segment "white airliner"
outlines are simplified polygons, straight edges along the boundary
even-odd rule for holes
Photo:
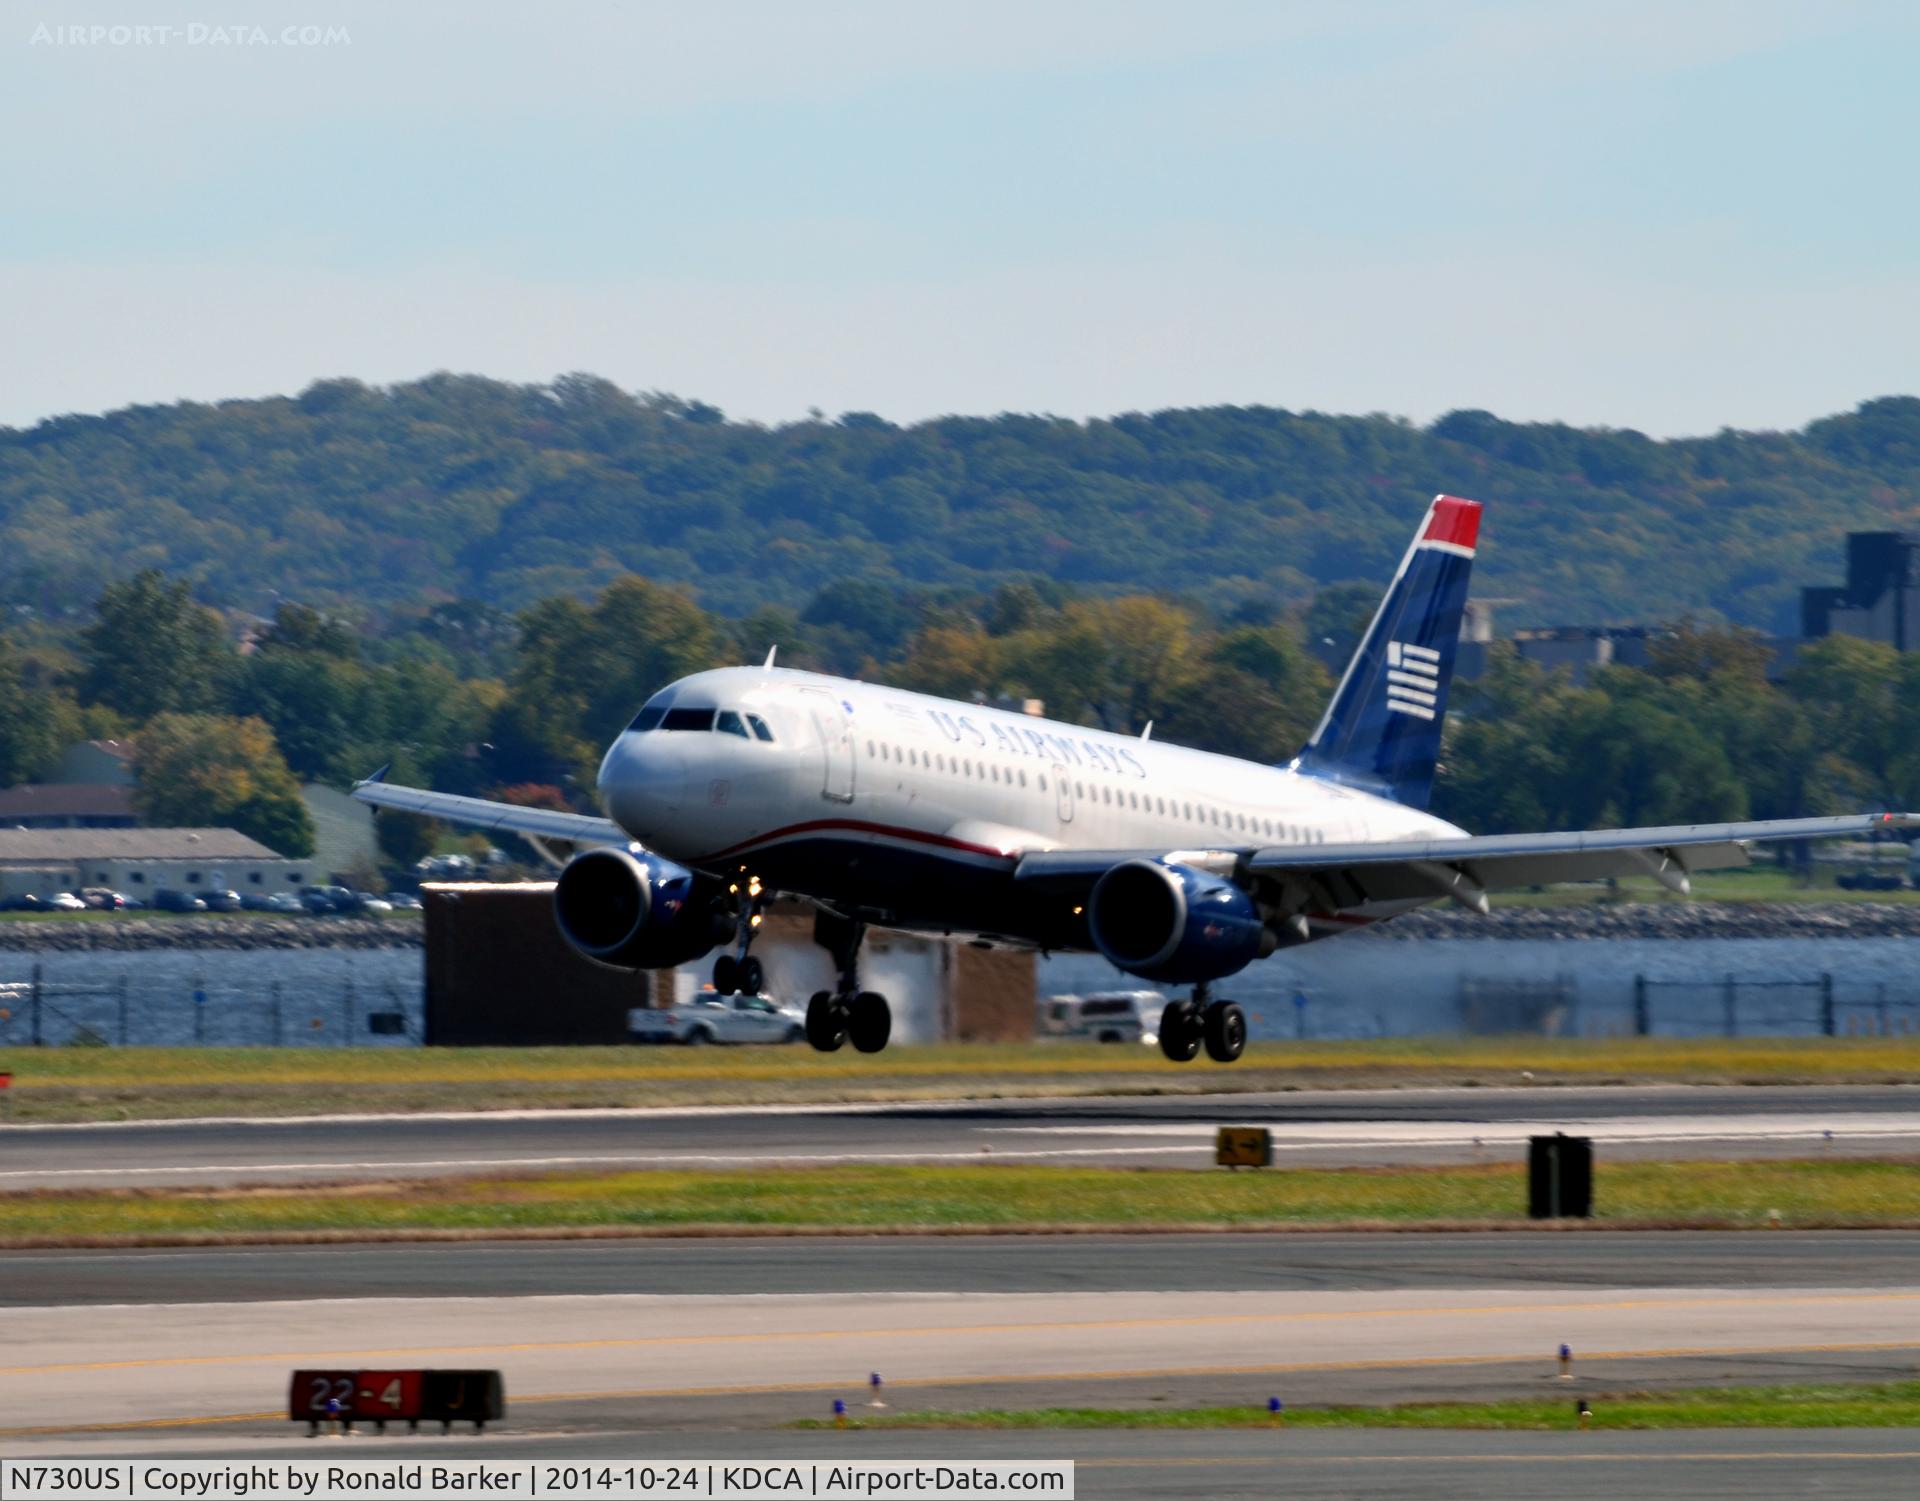
[[[962,934],[1049,951],[1095,951],[1131,975],[1193,989],[1166,1007],[1158,1037],[1168,1059],[1237,1059],[1246,1041],[1243,1012],[1209,988],[1277,949],[1348,931],[1445,898],[1484,913],[1489,889],[1644,874],[1684,894],[1692,871],[1745,864],[1747,841],[1858,835],[1920,823],[1896,813],[1716,825],[1476,837],[1426,812],[1481,511],[1479,503],[1443,495],[1434,499],[1321,723],[1296,758],[1278,767],[774,665],[702,671],[661,689],[610,745],[597,777],[605,819],[392,786],[377,773],[356,794],[372,804],[576,845],[553,893],[559,931],[587,957],[636,970],[683,965],[722,947],[713,976],[720,992],[760,989],[760,963],[750,952],[762,903],[777,892],[803,897],[817,908],[816,937],[835,957],[839,986],[811,997],[806,1030],[815,1048],[880,1051],[891,1031],[888,1001],[858,985],[859,944],[867,926]]]

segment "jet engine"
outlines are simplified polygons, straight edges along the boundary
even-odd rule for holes
[[[718,883],[651,853],[608,846],[589,849],[575,856],[560,873],[554,894],[554,915],[562,936],[585,956],[610,966],[634,969],[667,968],[697,959],[732,935],[734,919]]]
[[[1133,859],[1113,866],[1095,884],[1088,902],[1089,930],[1096,949],[1116,967],[1149,980],[1181,984],[1216,980],[1239,971],[1265,950],[1268,935],[1251,896],[1227,879],[1182,864]]]

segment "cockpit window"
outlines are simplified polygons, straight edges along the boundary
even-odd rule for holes
[[[774,738],[773,734],[765,720],[757,714],[749,713],[745,716],[759,740],[769,743],[773,742]]]
[[[715,731],[737,735],[743,738],[750,738],[748,731],[739,714],[734,711],[719,711],[714,725]]]
[[[677,707],[667,710],[660,727],[666,731],[709,731],[714,727],[715,709],[710,707]]]
[[[659,724],[667,711],[662,707],[648,707],[642,709],[628,728],[630,732],[644,732],[654,730]]]

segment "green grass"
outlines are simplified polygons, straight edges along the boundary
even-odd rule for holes
[[[326,1112],[831,1102],[1412,1086],[1644,1082],[1724,1084],[1920,1082],[1920,1036],[1881,1038],[1791,1039],[1547,1039],[1527,1037],[1255,1043],[1238,1065],[1171,1065],[1153,1049],[1139,1046],[1026,1044],[896,1047],[877,1057],[793,1048],[702,1049],[611,1047],[500,1049],[226,1049],[0,1048],[0,1069],[15,1075],[9,1103],[18,1122],[149,1119],[214,1114],[281,1116]]]
[[[1360,1227],[1520,1227],[1526,1225],[1524,1175],[1514,1163],[1439,1168],[1310,1168],[1238,1172],[974,1164],[634,1172],[366,1183],[330,1187],[25,1191],[0,1194],[0,1244],[303,1236],[343,1237],[424,1234],[663,1232],[691,1229],[766,1232],[999,1230],[1053,1228],[1145,1230]],[[1630,1163],[1604,1165],[1596,1181],[1597,1227],[1759,1228],[1778,1210],[1784,1226],[1807,1227],[1920,1226],[1920,1159]]]
[[[1588,1393],[1592,1429],[1813,1428],[1920,1427],[1920,1381],[1849,1385],[1798,1385]],[[851,1426],[866,1428],[1014,1430],[1051,1429],[1201,1429],[1276,1427],[1262,1403],[1256,1406],[1154,1409],[1051,1408],[1030,1410],[910,1411],[858,1417]],[[1515,1430],[1578,1429],[1577,1397],[1569,1395],[1491,1402],[1289,1408],[1282,1419],[1284,1427]],[[831,1428],[832,1422],[809,1418],[788,1425],[798,1429]]]

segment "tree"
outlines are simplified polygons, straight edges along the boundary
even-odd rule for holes
[[[143,726],[135,743],[135,805],[144,820],[152,824],[189,827],[231,827],[288,857],[303,858],[314,851],[314,828],[295,781],[264,720],[204,715],[160,714]]]
[[[521,647],[506,701],[494,722],[495,774],[504,781],[551,782],[568,775],[585,784],[607,743],[625,726],[648,697],[677,678],[724,663],[726,652],[711,619],[685,594],[636,577],[623,577],[608,585],[590,607],[570,598],[548,599],[521,616]]]
[[[186,580],[172,580],[149,568],[124,581],[109,585],[96,602],[96,620],[82,633],[81,697],[140,720],[159,713],[203,713],[222,707],[238,660],[217,614],[196,602]]]
[[[23,659],[10,640],[0,636],[0,787],[40,778],[51,768],[65,747],[80,736],[81,716],[69,695],[62,690],[29,684]]]
[[[394,865],[408,871],[432,854],[437,845],[442,826],[435,820],[423,815],[392,809],[381,809],[376,813],[375,822],[376,841],[381,851]]]

